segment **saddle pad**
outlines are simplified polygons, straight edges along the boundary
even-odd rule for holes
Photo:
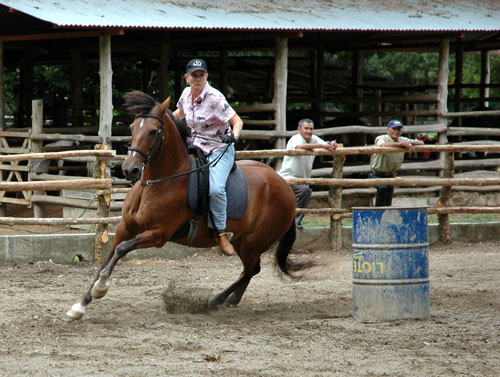
[[[247,185],[246,178],[240,167],[237,166],[230,174],[226,184],[227,206],[227,219],[240,220],[244,215],[247,204]],[[201,206],[198,201],[199,180],[199,176],[196,172],[189,175],[188,192],[188,205],[193,211],[200,212],[201,210]],[[191,164],[191,169],[196,169],[196,160],[190,156]]]

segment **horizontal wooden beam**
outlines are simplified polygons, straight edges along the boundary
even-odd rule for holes
[[[289,32],[261,33],[254,33],[246,34],[248,33],[226,35],[222,36],[216,36],[212,37],[206,36],[200,36],[193,38],[173,39],[169,39],[165,42],[178,46],[197,44],[218,43],[233,42],[238,42],[248,40],[248,41],[265,40],[274,40],[278,36],[283,36],[289,38],[303,38],[303,31],[291,31]]]
[[[120,35],[124,35],[124,29],[111,29],[109,30],[86,31],[70,32],[44,33],[36,34],[25,34],[6,36],[0,36],[0,41],[5,42],[12,42],[27,41],[40,40],[63,39],[68,39],[85,38],[96,37],[104,35],[109,35],[113,36]]]
[[[239,106],[235,106],[234,109],[237,113],[242,113],[263,112],[271,112],[276,111],[276,105],[273,103],[265,103],[265,104],[243,105]]]
[[[116,152],[113,150],[78,150],[76,151],[55,152],[43,153],[31,153],[11,155],[0,155],[0,162],[9,161],[33,160],[56,159],[61,159],[67,157],[75,157],[98,156],[102,158],[110,158],[115,156]]]
[[[291,150],[281,149],[260,150],[250,151],[237,151],[236,155],[238,159],[249,158],[258,158],[292,156],[347,155],[358,155],[363,154],[408,152],[404,147],[385,147],[367,146],[365,147],[355,147],[339,148],[334,151],[330,151],[323,149],[306,150],[300,149]],[[419,145],[412,147],[412,152],[468,152],[500,152],[500,145]]]
[[[80,179],[61,181],[26,182],[8,182],[0,181],[0,191],[14,192],[21,191],[41,190],[48,191],[54,191],[66,189],[110,189],[112,185],[111,179],[99,179],[87,178],[85,179]]]
[[[31,140],[36,141],[48,141],[63,140],[74,141],[85,142],[98,143],[102,143],[102,136],[97,136],[78,134],[68,134],[52,133],[50,134],[43,134],[31,135]]]
[[[496,117],[500,116],[500,110],[493,110],[491,111],[481,111],[459,112],[455,112],[450,113],[450,112],[443,114],[444,117],[454,118],[455,117]]]
[[[311,185],[324,186],[347,187],[369,187],[386,185],[412,187],[428,186],[487,186],[500,185],[500,178],[439,178],[435,177],[429,178],[404,178],[399,177],[395,178],[360,179],[332,178],[286,178],[285,180],[291,185]]]
[[[500,213],[500,207],[443,207],[439,208],[431,207],[426,208],[427,214],[458,214],[463,213],[476,214],[480,213],[493,214]],[[348,218],[352,218],[352,213],[350,212],[340,213],[340,210],[335,208],[324,208],[322,209],[296,209],[296,213],[300,213],[329,214],[335,214],[333,218],[339,219]]]
[[[0,217],[0,224],[3,225],[62,225],[85,224],[118,224],[121,220],[121,216],[119,217],[95,218],[29,218],[7,217]]]

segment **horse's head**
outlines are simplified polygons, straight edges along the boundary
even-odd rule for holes
[[[132,135],[132,141],[122,167],[122,171],[127,179],[133,181],[140,179],[142,172],[146,165],[155,155],[160,149],[162,144],[165,140],[165,123],[167,119],[166,114],[170,101],[170,97],[161,104],[157,103],[153,98],[142,92],[135,91],[125,94],[125,108],[136,117],[130,126]]]

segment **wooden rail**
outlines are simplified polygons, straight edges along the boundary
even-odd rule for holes
[[[287,179],[289,184],[305,184],[330,187],[329,198],[329,208],[317,209],[297,209],[297,212],[312,213],[328,213],[331,217],[331,232],[335,231],[330,238],[336,242],[331,246],[335,249],[341,248],[341,238],[338,233],[341,229],[341,220],[352,215],[341,208],[341,189],[353,187],[372,187],[384,184],[409,187],[432,187],[451,188],[455,186],[482,187],[500,186],[500,178],[453,178],[453,169],[442,168],[445,173],[445,177],[437,178],[418,177],[413,178],[355,179],[343,178],[345,156],[378,153],[395,153],[408,152],[403,148],[385,148],[368,146],[340,148],[332,152],[321,149],[311,151],[278,149],[254,151],[237,151],[237,158],[257,158],[310,155],[332,155],[334,162],[331,178]],[[61,224],[65,221],[69,224],[78,224],[89,223],[101,226],[99,237],[101,244],[107,242],[107,225],[120,221],[118,217],[108,217],[110,208],[109,197],[112,193],[129,191],[125,188],[119,189],[112,188],[112,179],[105,178],[106,162],[116,157],[115,151],[107,150],[83,150],[77,151],[8,155],[0,155],[0,162],[15,162],[24,160],[47,159],[76,158],[93,156],[97,167],[93,178],[88,178],[73,180],[55,180],[39,182],[0,182],[0,191],[43,190],[60,190],[70,188],[79,188],[96,190],[100,204],[93,207],[106,214],[103,219],[81,219],[53,220],[52,224]],[[444,152],[453,167],[453,154],[459,152],[493,152],[500,153],[500,145],[481,145],[461,144],[459,145],[430,145],[414,146],[411,151],[418,152]],[[435,213],[439,215],[441,220],[445,221],[450,213],[500,213],[500,207],[476,207],[456,208],[448,205],[451,190],[441,192],[440,203],[444,206],[440,208],[429,208],[427,213]],[[51,224],[51,219],[41,219],[25,220],[19,219],[18,223],[31,224]],[[0,217],[0,222],[5,221],[12,225],[16,223],[12,218]],[[449,236],[449,232],[444,228],[442,233]],[[102,255],[96,256],[96,260],[101,259]],[[450,241],[445,237],[443,241]]]
[[[338,249],[342,248],[341,229],[341,220],[353,215],[341,210],[342,194],[331,188],[372,187],[387,184],[402,187],[432,187],[441,188],[439,203],[443,206],[439,208],[428,208],[428,213],[438,214],[440,230],[441,241],[450,242],[449,219],[449,213],[500,213],[500,207],[468,207],[458,208],[449,206],[452,188],[457,186],[472,187],[498,187],[500,183],[500,178],[453,178],[454,153],[461,152],[500,152],[500,145],[475,145],[461,144],[459,145],[425,145],[412,147],[412,151],[419,152],[423,151],[438,152],[444,152],[446,159],[440,163],[440,168],[443,172],[444,177],[438,178],[431,177],[362,179],[342,178],[344,168],[343,164],[346,155],[352,155],[382,153],[394,153],[409,152],[405,149],[397,147],[361,147],[339,148],[333,152],[322,149],[316,149],[311,151],[301,150],[272,150],[250,151],[237,151],[237,159],[254,158],[282,157],[286,155],[294,156],[315,155],[333,155],[333,169],[330,169],[330,174],[333,178],[285,179],[290,184],[304,184],[330,187],[328,198],[330,208],[325,208],[320,211],[316,209],[297,209],[297,212],[308,213],[328,213],[330,217],[330,237],[332,249]],[[496,161],[498,166],[500,161]]]

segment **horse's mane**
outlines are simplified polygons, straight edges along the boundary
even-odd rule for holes
[[[124,97],[125,100],[124,105],[126,111],[133,115],[142,114],[146,114],[150,113],[153,108],[160,105],[154,98],[147,94],[140,91],[132,91],[125,94]],[[185,121],[186,120],[180,120],[175,117],[171,111],[167,109],[167,114],[173,121],[180,134],[181,138],[187,147],[187,138],[190,137],[191,133]]]

